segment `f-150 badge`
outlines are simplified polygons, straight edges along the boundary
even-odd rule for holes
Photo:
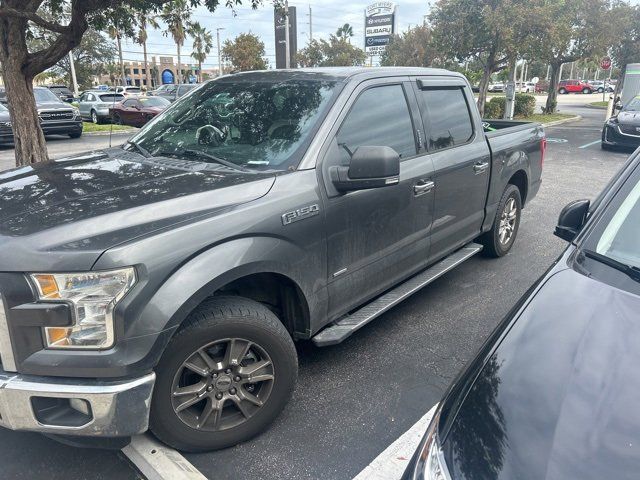
[[[313,204],[313,205],[302,207],[298,209],[286,213],[281,216],[282,222],[285,226],[297,221],[314,216],[319,214],[319,204]]]

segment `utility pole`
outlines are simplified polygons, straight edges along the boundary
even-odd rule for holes
[[[217,42],[218,67],[218,77],[222,76],[223,74],[222,57],[221,52],[220,35],[220,31],[226,29],[222,27],[218,27],[220,28],[216,28]]]
[[[309,19],[308,23],[309,27],[309,42],[312,42],[313,40],[313,36],[312,17],[312,8],[310,4],[309,7],[309,11],[308,15]]]
[[[288,0],[285,0],[285,57],[286,55],[285,62],[285,68],[287,69],[291,68],[290,61],[290,33],[289,28],[290,30],[289,15],[289,9]]]
[[[74,94],[76,97],[79,95],[79,91],[76,74],[73,56],[72,51],[69,51],[69,58],[71,74],[74,92]]]

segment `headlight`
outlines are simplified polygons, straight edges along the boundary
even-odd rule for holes
[[[609,125],[613,126],[618,124],[618,120],[617,117],[611,117],[606,121],[607,125]]]
[[[80,116],[80,112],[79,109],[75,108],[73,108],[74,117],[76,117],[76,118]]]
[[[440,405],[436,411],[431,421],[423,443],[421,449],[412,480],[452,480],[447,467],[437,434],[440,412]]]
[[[71,304],[73,311],[73,325],[69,327],[45,327],[43,330],[46,346],[55,349],[105,349],[114,345],[114,325],[113,312],[116,305],[132,287],[136,280],[134,268],[130,267],[124,269],[100,272],[57,274],[32,274],[31,277],[37,287],[39,300],[50,302],[62,302]]]

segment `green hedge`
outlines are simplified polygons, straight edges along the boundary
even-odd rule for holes
[[[515,99],[514,117],[523,118],[529,117],[535,113],[535,98],[533,95],[525,94],[516,94]],[[502,96],[497,97],[493,97],[486,103],[485,108],[484,118],[495,119],[503,119],[506,97]]]

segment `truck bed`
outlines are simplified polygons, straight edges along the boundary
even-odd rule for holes
[[[513,132],[524,130],[526,130],[539,124],[535,122],[531,122],[518,120],[486,119],[482,119],[484,130],[488,138],[499,136]]]

